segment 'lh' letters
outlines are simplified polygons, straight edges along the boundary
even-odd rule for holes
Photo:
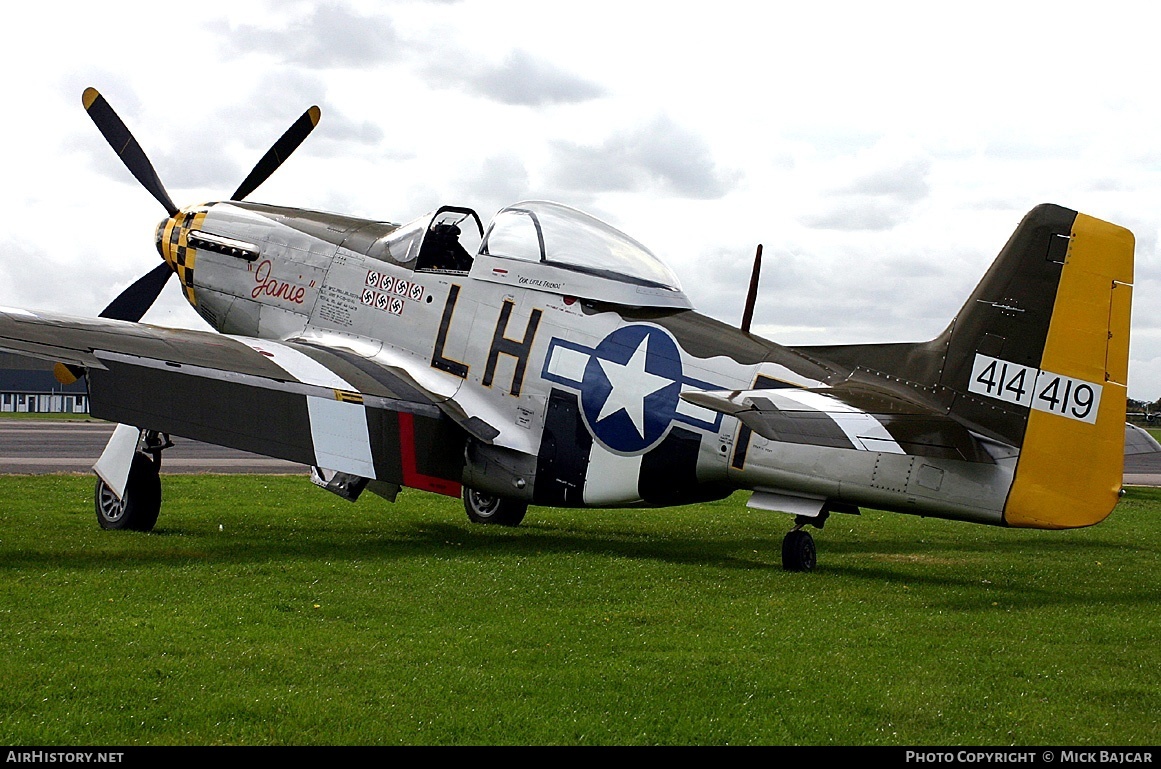
[[[512,383],[509,391],[511,395],[516,396],[520,394],[527,363],[542,311],[536,308],[532,311],[522,339],[517,341],[504,336],[514,304],[511,300],[505,300],[502,307],[494,332],[484,377],[481,383],[485,386],[491,386],[500,353],[512,355],[516,360]]]
[[[542,313],[540,309],[532,310],[522,339],[511,339],[505,335],[515,303],[509,299],[504,299],[493,333],[482,384],[488,387],[492,386],[500,354],[511,355],[516,361],[511,385],[509,391],[511,395],[520,396],[528,360]],[[452,284],[445,304],[431,359],[431,366],[465,379],[469,370],[468,364],[446,357],[444,350],[459,294],[460,286]]]

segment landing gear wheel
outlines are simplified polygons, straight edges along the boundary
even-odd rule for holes
[[[801,529],[794,529],[785,536],[782,546],[782,560],[784,571],[812,571],[817,563],[815,546],[812,536],[807,532]]]
[[[488,524],[494,524],[506,526],[516,526],[520,524],[525,516],[527,509],[526,503],[480,492],[465,486],[463,490],[464,507],[468,517],[473,523]]]
[[[145,454],[138,451],[133,458],[123,499],[119,501],[102,479],[97,480],[94,500],[97,519],[101,528],[108,530],[129,530],[147,532],[153,529],[158,518],[161,504],[161,486],[158,463]]]

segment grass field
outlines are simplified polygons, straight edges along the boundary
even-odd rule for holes
[[[862,516],[834,516],[816,537],[821,565],[813,574],[785,573],[779,567],[779,547],[790,517],[746,509],[743,494],[718,503],[663,511],[533,510],[519,529],[472,526],[455,499],[405,491],[395,506],[371,495],[351,505],[296,477],[168,476],[162,518],[151,535],[98,530],[88,476],[0,477],[0,730],[7,745],[693,745],[980,745],[1149,746],[1161,743],[1161,589],[1161,490],[1132,489],[1108,521],[1090,529],[1056,532],[1020,531],[865,511]]]

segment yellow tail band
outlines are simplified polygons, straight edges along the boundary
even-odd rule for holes
[[[1117,502],[1122,485],[1124,456],[1124,432],[1134,248],[1134,237],[1127,229],[1078,213],[1074,223],[1060,279],[1015,476],[1004,511],[1004,520],[1010,526],[1055,529],[1093,525],[1107,517]]]

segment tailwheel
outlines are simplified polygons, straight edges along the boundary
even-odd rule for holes
[[[782,563],[785,571],[811,571],[815,568],[817,561],[815,544],[811,535],[800,527],[796,527],[785,536],[782,546]]]
[[[516,526],[520,524],[525,516],[527,509],[527,503],[503,497],[488,494],[471,489],[465,486],[463,490],[464,507],[468,517],[473,523],[488,524],[494,524],[506,526]]]
[[[115,530],[152,531],[158,518],[161,504],[161,483],[159,473],[160,460],[140,451],[134,455],[123,497],[119,500],[102,478],[97,480],[95,492],[95,507],[98,522],[102,529]]]

